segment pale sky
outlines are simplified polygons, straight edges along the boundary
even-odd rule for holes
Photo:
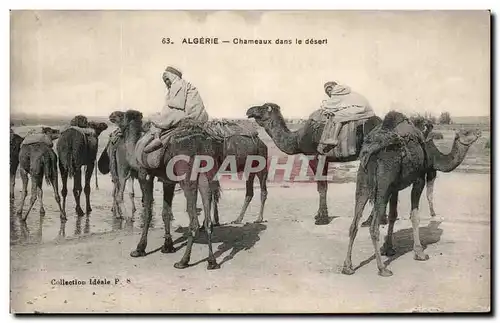
[[[147,115],[162,110],[166,90],[160,76],[167,65],[179,67],[186,79],[198,88],[210,117],[243,117],[250,106],[270,102],[278,103],[286,117],[306,117],[316,109],[324,98],[323,85],[326,81],[337,80],[367,97],[377,114],[383,114],[392,109],[410,113],[414,111],[449,111],[452,116],[490,115],[490,17],[487,11],[362,12],[358,11],[233,12],[131,11],[11,11],[11,112],[104,116],[115,110],[136,109]],[[222,41],[236,38],[289,39],[328,39],[327,45],[181,45],[182,37],[219,37]],[[161,37],[170,37],[176,44],[162,45]]]

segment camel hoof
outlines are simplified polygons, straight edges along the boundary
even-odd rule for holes
[[[219,269],[221,268],[219,264],[218,263],[214,261],[215,262],[209,262],[207,266],[207,270],[212,270]]]
[[[415,253],[414,256],[414,260],[421,261],[426,261],[430,259],[428,255],[422,252],[420,253]]]
[[[220,227],[221,226],[219,222],[215,223],[214,222],[213,227]]]
[[[430,216],[432,217],[436,217],[436,213],[435,212],[431,212]]]
[[[240,224],[243,222],[240,220],[234,220],[236,221],[232,221],[231,224]]]
[[[367,219],[366,221],[362,222],[361,227],[369,227],[371,224],[371,219]]]
[[[389,270],[385,268],[380,270],[379,269],[378,275],[384,277],[389,277],[393,275],[393,273]]]
[[[189,267],[189,265],[185,263],[181,262],[177,262],[174,264],[174,268],[179,269],[184,269],[188,267]]]
[[[175,249],[173,246],[174,245],[163,245],[161,249],[161,252],[164,253],[175,253],[176,250]]]
[[[46,209],[40,209],[40,212],[39,213],[41,217],[44,217],[46,213],[45,210]]]
[[[384,256],[391,257],[396,255],[396,251],[395,249],[391,247],[391,248],[386,247],[381,250],[381,254]]]
[[[145,251],[135,250],[130,253],[130,256],[135,258],[139,257],[143,257],[146,256],[146,252]]]
[[[316,217],[315,224],[318,225],[325,225],[329,224],[328,222],[328,218],[326,217],[318,217],[317,219]]]
[[[342,274],[349,275],[353,275],[355,272],[353,268],[351,267],[353,266],[346,267],[348,266],[344,266],[342,270]]]
[[[63,223],[67,222],[67,218],[64,216],[65,217],[60,217],[60,221]]]

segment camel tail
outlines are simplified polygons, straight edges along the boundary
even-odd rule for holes
[[[362,171],[366,171],[368,175],[367,177],[368,183],[369,198],[369,202],[372,206],[374,203],[377,192],[378,181],[377,180],[377,173],[378,163],[374,160],[372,160],[372,161],[368,163],[366,170],[359,170]]]
[[[213,193],[212,191],[214,202],[218,204],[221,198],[222,193],[222,189],[219,181],[213,181],[212,183]]]
[[[103,151],[98,161],[97,166],[97,167],[101,173],[105,175],[109,173],[110,171],[110,158],[108,152],[108,148],[109,142],[108,144],[104,150]],[[97,177],[97,172],[96,175]]]
[[[52,152],[48,154],[48,157],[44,158],[42,158],[43,167],[44,171],[44,175],[46,182],[50,187],[52,183],[57,183],[58,179],[57,164],[57,155]]]

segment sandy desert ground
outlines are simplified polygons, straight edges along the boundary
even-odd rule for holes
[[[184,196],[178,194],[174,199],[174,239],[179,250],[174,254],[162,254],[159,250],[163,241],[163,223],[160,216],[161,186],[157,185],[155,191],[155,213],[147,250],[149,254],[143,258],[130,258],[129,253],[137,245],[141,228],[140,193],[136,190],[137,219],[131,227],[111,217],[111,182],[109,176],[99,175],[99,191],[93,187],[91,199],[93,211],[89,216],[77,218],[71,193],[68,197],[68,221],[62,225],[49,187],[44,187],[44,199],[47,215],[41,220],[36,205],[24,228],[11,212],[11,311],[16,312],[118,312],[227,313],[242,312],[261,313],[430,312],[490,311],[491,302],[490,189],[489,154],[483,155],[484,138],[480,138],[461,167],[452,173],[439,173],[435,188],[436,218],[431,220],[424,192],[420,205],[422,219],[420,235],[430,259],[424,263],[413,260],[411,225],[409,218],[409,188],[400,193],[399,219],[396,223],[394,236],[397,256],[384,259],[395,275],[386,278],[378,276],[372,245],[367,228],[361,228],[354,247],[353,260],[357,272],[350,277],[340,273],[347,247],[349,226],[353,215],[356,163],[337,165],[339,178],[329,185],[328,204],[331,220],[328,225],[316,226],[313,217],[317,209],[318,197],[315,183],[269,183],[269,195],[264,215],[267,223],[254,224],[260,203],[258,188],[245,218],[248,223],[240,225],[228,224],[238,215],[244,196],[243,183],[225,187],[220,208],[222,226],[215,229],[214,249],[221,269],[207,272],[205,259],[208,253],[205,234],[200,233],[193,248],[191,267],[183,270],[174,269],[173,264],[181,258],[184,244],[183,229],[187,224]],[[60,286],[51,284],[53,280],[87,280],[92,278],[110,279],[111,285]],[[20,198],[20,179],[16,183],[16,206]],[[444,146],[449,144],[453,134],[445,133]],[[385,237],[387,226],[381,226],[381,234]]]

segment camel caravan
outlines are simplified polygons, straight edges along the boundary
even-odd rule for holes
[[[114,111],[109,116],[109,122],[115,126],[101,155],[97,160],[99,135],[108,128],[108,124],[89,121],[82,115],[75,116],[69,125],[59,130],[44,127],[40,133],[30,134],[23,138],[11,131],[11,199],[13,199],[16,170],[19,165],[23,188],[17,214],[24,222],[38,197],[41,205],[39,214],[44,217],[42,185],[43,177],[52,186],[62,222],[66,220],[67,178],[72,177],[76,216],[80,217],[92,211],[90,199],[92,175],[96,164],[101,174],[110,174],[113,185],[112,216],[132,222],[136,208],[134,202],[134,180],[139,183],[142,199],[144,225],[140,239],[131,257],[146,257],[148,233],[152,219],[153,191],[155,179],[163,184],[162,216],[165,234],[161,253],[172,253],[176,251],[170,230],[173,218],[172,203],[177,183],[184,194],[189,222],[185,252],[175,268],[181,269],[189,266],[193,242],[201,228],[206,232],[208,248],[208,269],[220,268],[212,249],[212,236],[214,228],[220,225],[218,206],[221,198],[222,187],[218,175],[232,173],[245,174],[246,192],[240,214],[232,223],[241,223],[254,194],[254,179],[258,178],[260,185],[260,211],[255,223],[263,222],[269,170],[268,148],[256,130],[231,121],[210,119],[196,88],[182,78],[182,72],[169,66],[163,73],[163,81],[169,90],[166,106],[161,113],[146,118],[138,110]],[[348,275],[354,274],[351,258],[353,246],[364,208],[369,200],[373,207],[370,217],[361,225],[368,226],[373,243],[379,276],[393,275],[383,264],[381,255],[395,255],[392,236],[397,215],[398,192],[411,186],[411,219],[414,241],[414,259],[422,262],[430,258],[424,253],[419,236],[419,200],[426,185],[431,216],[435,216],[432,200],[433,186],[437,172],[451,172],[462,163],[469,148],[482,134],[477,130],[457,130],[451,152],[445,155],[439,151],[431,138],[432,124],[424,120],[413,122],[400,112],[391,111],[382,118],[376,116],[365,98],[336,82],[327,82],[324,89],[328,97],[318,110],[314,111],[300,129],[291,132],[286,123],[279,105],[270,102],[248,108],[245,115],[264,129],[281,151],[288,155],[302,154],[308,157],[310,169],[316,174],[326,174],[329,162],[349,162],[359,160],[355,192],[353,196],[355,208],[353,220],[349,232],[348,249],[342,272]],[[319,206],[314,220],[317,225],[329,225],[329,212],[327,206],[328,180],[318,179]],[[381,252],[379,244],[379,224],[388,224],[387,238]],[[23,214],[23,207],[27,195],[28,175],[33,180],[29,209]],[[204,219],[201,226],[198,219],[197,198],[200,194]],[[127,186],[132,204],[131,212],[126,211],[124,193]],[[84,213],[80,203],[82,188],[82,165],[86,208]],[[61,200],[58,189],[58,169],[62,179]],[[255,160],[265,160],[265,166],[257,169]],[[56,153],[53,148],[53,141],[57,138]]]

